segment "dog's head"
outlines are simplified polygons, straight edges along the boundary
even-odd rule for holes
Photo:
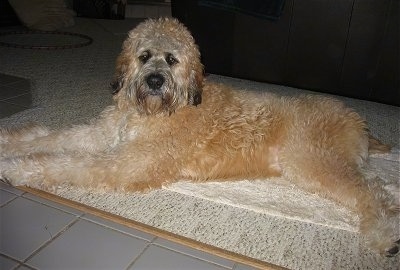
[[[189,31],[175,19],[167,18],[145,20],[129,33],[128,38],[124,41],[122,51],[117,60],[115,77],[112,85],[114,92],[114,98],[120,108],[128,108],[132,106],[140,113],[145,114],[172,113],[182,107],[189,105],[197,105],[201,103],[201,98],[203,82],[203,67],[200,61],[200,53]]]

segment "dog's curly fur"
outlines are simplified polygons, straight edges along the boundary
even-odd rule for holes
[[[369,135],[366,124],[359,115],[336,100],[320,96],[280,97],[270,94],[236,90],[223,85],[205,82],[199,51],[191,35],[184,26],[174,19],[146,20],[129,33],[116,64],[116,73],[113,85],[115,105],[107,107],[100,116],[89,124],[58,131],[51,131],[43,127],[31,125],[20,129],[3,128],[0,132],[0,178],[13,185],[23,185],[44,189],[50,189],[64,183],[87,187],[125,191],[140,191],[157,188],[180,179],[190,179],[194,181],[230,181],[282,175],[304,189],[330,198],[356,211],[361,217],[360,231],[364,234],[370,247],[386,255],[392,256],[398,252],[398,201],[377,183],[367,183],[360,170],[370,151],[388,151],[387,147]]]

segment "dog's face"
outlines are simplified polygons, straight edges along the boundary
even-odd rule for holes
[[[198,105],[201,101],[203,78],[203,67],[200,61],[200,54],[192,36],[186,28],[175,19],[164,18],[156,20],[146,20],[130,32],[128,38],[124,41],[122,51],[117,60],[116,67],[115,81],[112,85],[114,89],[115,99],[120,108],[135,108],[139,113],[149,115],[163,113],[170,114],[182,107],[189,105]]]

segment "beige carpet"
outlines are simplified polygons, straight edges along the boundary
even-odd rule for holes
[[[66,186],[59,187],[55,194],[93,207],[231,251],[292,269],[398,269],[400,255],[394,258],[382,258],[366,249],[357,232],[358,217],[328,200],[303,192],[281,178],[267,180],[199,184],[182,182],[145,194],[104,193]],[[111,102],[108,86],[112,76],[115,58],[119,51],[124,35],[115,29],[118,25],[101,20],[77,19],[77,25],[68,30],[90,35],[95,40],[92,45],[78,49],[58,51],[34,51],[0,47],[0,72],[31,79],[34,97],[32,108],[0,121],[0,126],[35,121],[58,128],[84,122],[96,115]],[[395,147],[390,154],[373,157],[365,171],[370,179],[376,174],[382,177],[382,185],[399,183],[399,129],[400,109],[396,107],[345,98],[340,99],[353,107],[370,122],[372,134]],[[307,92],[299,89],[211,75],[208,80],[221,82],[252,91],[269,91],[286,95],[294,95]],[[137,22],[127,21],[124,30]]]

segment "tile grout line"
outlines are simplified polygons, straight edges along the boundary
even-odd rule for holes
[[[12,198],[3,204],[0,205],[0,208],[2,208],[6,206],[19,197],[17,196],[13,198]]]
[[[11,269],[14,269],[12,270],[16,269],[22,265],[23,263],[19,260],[6,254],[2,253],[0,253],[0,257],[1,256],[16,263],[17,265]]]
[[[27,197],[26,197],[22,195],[29,194],[27,195],[31,194],[28,192],[24,192],[20,197],[27,200],[41,205],[41,206],[45,206],[56,210],[64,213],[67,214],[71,215],[77,218],[80,218],[86,214],[85,212],[79,213],[74,213],[70,212],[66,209],[64,209],[60,206],[61,207],[57,207],[54,205],[48,204],[44,202]]]
[[[37,270],[39,270],[31,266],[25,264],[23,261],[6,254],[2,253],[0,253],[0,256],[12,261],[16,263],[16,265],[10,270],[16,270],[23,266],[29,269]]]
[[[35,256],[46,247],[60,236],[75,224],[80,220],[80,218],[79,216],[75,216],[75,219],[69,223],[57,233],[54,236],[50,234],[51,238],[35,250],[31,253],[28,257],[20,261],[24,264],[26,264],[28,260],[32,259]],[[33,267],[31,266],[29,265],[29,267]]]
[[[29,192],[17,189],[13,186],[8,184],[1,180],[0,181],[0,190],[2,190],[13,194],[17,196],[23,196],[21,195],[25,194]],[[17,194],[14,192],[10,190],[13,189],[14,189],[21,193],[22,194]],[[7,188],[3,187],[6,186]],[[8,190],[6,189],[9,188]]]
[[[98,225],[102,227],[124,235],[125,236],[126,236],[140,240],[142,240],[149,243],[152,243],[156,237],[155,235],[147,233],[148,234],[152,236],[153,236],[151,240],[147,239],[144,238],[137,235],[131,234],[122,230],[118,229],[106,224],[99,222],[101,221],[96,221],[89,219],[91,218],[84,217],[89,213],[83,213],[79,218],[84,221],[89,222],[93,224]],[[139,230],[137,231],[144,232],[140,230]]]
[[[149,245],[150,246],[154,246],[162,248],[173,252],[182,255],[195,259],[199,261],[209,263],[216,266],[222,267],[226,269],[233,269],[233,268],[236,264],[237,263],[233,261],[228,259],[225,260],[231,261],[233,263],[233,267],[231,268],[213,261],[211,261],[207,259],[201,258],[200,256],[196,256],[186,253],[176,250],[170,247],[159,244],[153,242],[157,239],[163,239],[167,240],[167,239],[160,237],[157,236]],[[204,251],[199,251],[219,258],[223,258],[222,257],[215,255],[212,254]],[[187,248],[191,248],[190,247],[183,245],[181,245]]]
[[[147,250],[152,244],[152,242],[158,237],[156,237],[150,242],[148,242],[146,246],[138,256],[131,261],[125,269],[125,270],[129,270],[130,268],[134,266],[134,265],[137,261]]]
[[[19,265],[18,265],[14,268],[11,270],[17,270],[21,268],[22,267],[24,267],[30,270],[41,270],[39,269],[38,269],[29,265],[23,264],[25,263],[20,262]]]
[[[6,206],[12,202],[13,201],[27,193],[27,192],[24,191],[24,192],[20,194],[16,194],[10,191],[5,190],[7,189],[1,189],[0,187],[0,191],[1,190],[5,192],[7,192],[15,196],[13,197],[15,198],[13,198],[1,205],[0,204],[0,208],[2,208]]]

